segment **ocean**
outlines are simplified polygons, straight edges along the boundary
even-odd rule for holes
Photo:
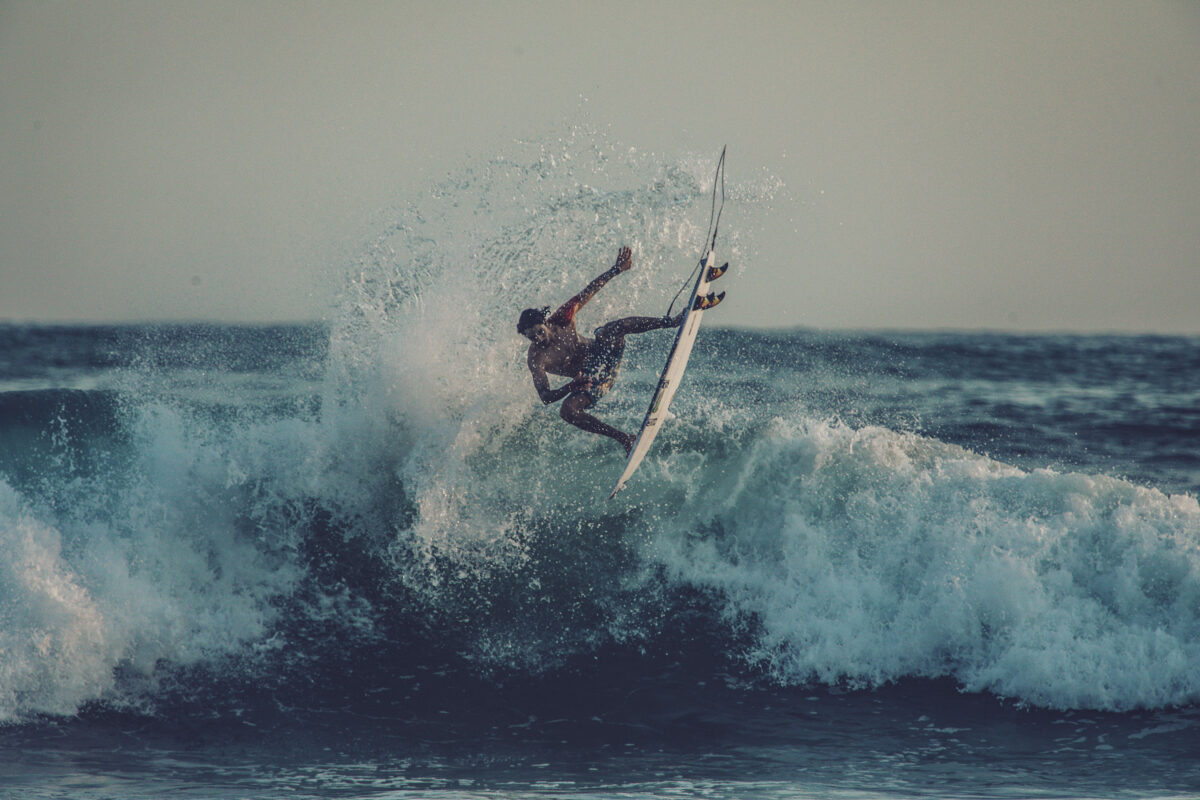
[[[0,325],[0,760],[0,796],[18,798],[837,798],[1200,797],[1200,339],[1194,337],[739,329],[708,313],[669,422],[625,492],[607,499],[624,460],[616,443],[569,427],[536,399],[513,323],[527,296],[550,305],[583,286],[626,241],[635,244],[635,269],[580,313],[580,327],[665,305],[695,259],[709,205],[708,170],[624,165],[598,190],[601,158],[574,144],[575,161],[480,162],[401,209],[337,282],[326,320],[305,325]],[[594,413],[629,431],[639,423],[671,338],[662,331],[631,338],[619,382]],[[735,185],[726,211],[729,305],[757,250],[738,227],[769,190]]]

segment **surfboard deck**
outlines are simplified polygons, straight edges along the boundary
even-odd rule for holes
[[[623,471],[609,498],[614,498],[625,486],[644,458],[663,424],[669,416],[668,410],[684,372],[697,335],[704,311],[720,302],[725,293],[719,296],[710,294],[708,290],[709,283],[722,275],[729,264],[719,267],[715,266],[715,252],[710,248],[704,259],[670,352],[638,434]]]

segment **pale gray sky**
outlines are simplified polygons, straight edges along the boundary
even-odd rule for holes
[[[517,139],[553,136],[581,110],[620,144],[662,154],[715,152],[728,143],[730,180],[770,175],[787,186],[761,226],[758,262],[738,276],[739,299],[725,322],[781,326],[1200,332],[1200,4],[1192,2],[451,2],[341,3],[253,2],[0,2],[0,320],[303,319],[321,315],[325,298],[318,278],[368,242],[379,210]]]

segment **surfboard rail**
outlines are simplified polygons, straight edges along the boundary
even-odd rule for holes
[[[675,394],[683,375],[697,336],[704,310],[718,302],[720,298],[709,298],[708,288],[710,276],[718,277],[724,272],[715,267],[715,253],[711,248],[703,260],[676,336],[640,429],[621,475],[609,498],[613,498],[625,487],[627,482],[641,464],[668,415],[669,406]]]

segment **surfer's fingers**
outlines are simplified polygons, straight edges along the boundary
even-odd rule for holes
[[[626,246],[622,246],[619,251],[616,266],[622,271],[628,270],[632,265],[632,252],[630,247]]]

